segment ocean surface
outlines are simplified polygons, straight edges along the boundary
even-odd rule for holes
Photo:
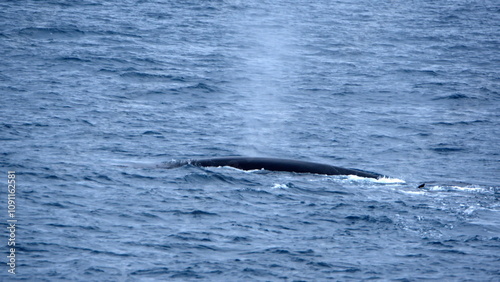
[[[405,281],[500,281],[500,6],[497,0],[438,1],[296,0],[216,0],[32,1],[22,0],[0,2],[0,211],[1,281],[355,281],[362,280]],[[392,177],[378,180],[349,176],[333,176],[264,171],[244,171],[226,167],[201,168],[189,165],[171,169],[160,167],[168,161],[225,156],[276,157],[316,162],[377,172]],[[8,187],[8,171],[16,171],[15,234],[16,274],[9,273]]]

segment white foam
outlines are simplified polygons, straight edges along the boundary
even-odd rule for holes
[[[424,191],[417,191],[403,190],[399,190],[399,192],[407,194],[416,195],[423,195],[427,193]]]
[[[395,178],[391,178],[383,177],[378,179],[362,177],[354,175],[348,175],[347,178],[347,180],[352,181],[371,182],[375,183],[390,184],[404,184],[407,183],[403,180]]]
[[[484,192],[488,190],[484,188],[483,187],[471,186],[459,186],[455,185],[449,186],[442,185],[444,186],[438,185],[434,185],[432,186],[428,186],[430,187],[426,190],[433,191],[453,191],[472,192]]]
[[[285,184],[283,184],[275,183],[272,188],[275,189],[283,189],[290,188]]]
[[[375,180],[377,181],[374,181],[378,183],[391,184],[405,184],[406,182],[404,180],[396,178],[391,178],[383,177]]]

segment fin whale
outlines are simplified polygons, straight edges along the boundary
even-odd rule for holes
[[[199,159],[178,162],[173,165],[168,166],[169,168],[182,166],[189,164],[202,167],[215,167],[228,166],[243,170],[258,170],[263,169],[271,171],[280,171],[300,173],[308,173],[328,175],[354,175],[362,177],[379,179],[385,176],[383,175],[357,169],[345,168],[324,164],[312,162],[296,160],[274,158],[252,157],[223,157],[221,158]]]

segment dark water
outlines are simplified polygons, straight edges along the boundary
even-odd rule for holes
[[[3,186],[1,195],[2,257],[0,280],[79,281],[258,281],[395,280],[500,281],[500,9],[497,1],[244,1],[85,1],[1,1],[0,6],[0,129],[0,163]],[[395,177],[390,180],[374,180],[344,176],[326,176],[263,171],[247,172],[229,168],[200,168],[189,166],[167,170],[154,166],[170,160],[233,155],[290,158],[374,171]],[[16,275],[7,273],[7,173],[16,170],[17,254]],[[422,182],[433,182],[420,189],[415,188]]]

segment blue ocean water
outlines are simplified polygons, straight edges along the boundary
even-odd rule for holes
[[[299,281],[395,280],[500,281],[500,47],[500,9],[497,1],[324,1],[154,0],[98,1],[22,1],[0,2],[0,157],[1,179],[0,208],[2,232],[0,279],[38,281]],[[166,170],[156,166],[168,161],[222,156],[259,156],[297,159],[368,170],[388,175],[394,179],[375,180],[345,176],[330,176],[187,166]],[[16,171],[16,275],[8,274],[7,171]]]

